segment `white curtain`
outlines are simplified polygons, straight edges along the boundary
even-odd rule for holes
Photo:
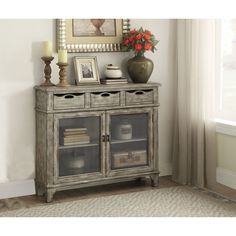
[[[182,184],[192,184],[201,187],[208,187],[215,190],[216,182],[216,138],[214,120],[215,97],[216,41],[217,25],[215,20],[177,20],[177,66],[178,70],[177,87],[176,111],[173,158],[173,179]]]

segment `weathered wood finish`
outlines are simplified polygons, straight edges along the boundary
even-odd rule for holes
[[[44,61],[45,65],[44,72],[45,76],[43,77],[45,77],[45,81],[40,85],[42,86],[56,86],[51,82],[50,78],[51,80],[51,74],[52,70],[50,65],[52,60],[55,58],[53,57],[42,57],[41,59]]]
[[[44,112],[48,112],[53,110],[53,92],[48,92],[41,90],[36,90],[36,110]]]
[[[59,109],[80,108],[84,108],[85,106],[85,94],[83,93],[73,93],[69,94],[68,93],[64,94],[54,94],[54,109],[59,110]]]
[[[158,107],[154,107],[153,110],[153,155],[154,169],[157,170],[158,170],[158,159],[159,161],[158,154],[158,132],[159,134],[158,129]]]
[[[104,92],[92,92],[90,96],[90,101],[91,107],[105,107],[120,106],[120,93],[119,91],[111,92],[108,91]]]
[[[42,171],[47,169],[46,166],[46,159],[47,155],[46,150],[46,139],[47,141],[46,135],[47,135],[45,131],[46,129],[46,116],[44,113],[38,112],[37,111],[36,122],[36,170],[36,177],[35,181],[36,187],[36,192],[38,196],[42,195],[44,191],[44,187],[45,187],[47,183],[46,180],[47,179],[45,171]]]
[[[59,67],[59,78],[60,82],[55,86],[62,87],[66,87],[70,86],[70,85],[67,80],[67,69],[68,63],[66,63],[58,62],[57,64]]]
[[[150,89],[146,90],[130,90],[125,92],[126,104],[127,105],[144,104],[153,104],[154,102],[154,93],[153,89]]]
[[[66,88],[52,87],[43,87],[35,86],[36,94],[36,175],[35,182],[37,195],[45,195],[48,202],[52,201],[54,193],[62,190],[92,186],[135,179],[147,176],[150,176],[153,186],[157,186],[159,173],[158,166],[158,108],[159,104],[158,97],[158,92],[159,84],[151,83],[147,84],[102,85],[86,86],[71,86]],[[100,118],[100,140],[101,172],[59,177],[58,156],[58,150],[59,120],[64,118],[90,117],[95,116]],[[139,114],[145,112],[148,116],[148,165],[130,168],[111,170],[110,159],[110,141],[102,142],[103,135],[110,135],[110,120],[112,114]]]

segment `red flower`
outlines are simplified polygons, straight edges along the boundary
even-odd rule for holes
[[[150,44],[145,44],[144,47],[145,51],[146,49],[147,51],[152,49],[152,45]]]
[[[151,36],[150,34],[145,33],[144,36],[143,36],[146,41],[150,40]]]
[[[141,53],[139,52],[145,53],[146,51],[150,51],[154,52],[156,48],[156,44],[159,42],[155,39],[155,37],[149,30],[145,30],[141,27],[140,29],[133,29],[125,35],[122,42],[123,49],[128,51],[132,51],[136,54],[134,55],[138,55]]]
[[[141,51],[142,49],[142,45],[140,44],[135,44],[134,47],[136,51]]]
[[[140,40],[142,38],[142,34],[140,33],[136,35],[136,40]]]
[[[136,38],[134,36],[130,36],[129,38],[129,42],[131,42]]]
[[[145,34],[147,34],[151,36],[151,32],[147,30],[145,30]]]
[[[128,45],[129,43],[129,39],[124,39],[123,43],[124,45]]]

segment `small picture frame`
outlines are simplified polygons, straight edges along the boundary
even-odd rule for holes
[[[94,55],[94,57],[89,56],[91,57],[74,57],[74,62],[76,79],[76,83],[77,85],[86,84],[86,85],[91,84],[100,84],[100,82],[98,70],[97,59]]]

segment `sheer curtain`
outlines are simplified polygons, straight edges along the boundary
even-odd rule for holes
[[[215,89],[216,41],[217,25],[215,20],[177,20],[177,67],[178,71],[177,86],[176,113],[174,137],[173,160],[173,179],[182,184],[192,184],[201,187],[206,187],[216,190],[216,139],[214,119],[215,105]]]

